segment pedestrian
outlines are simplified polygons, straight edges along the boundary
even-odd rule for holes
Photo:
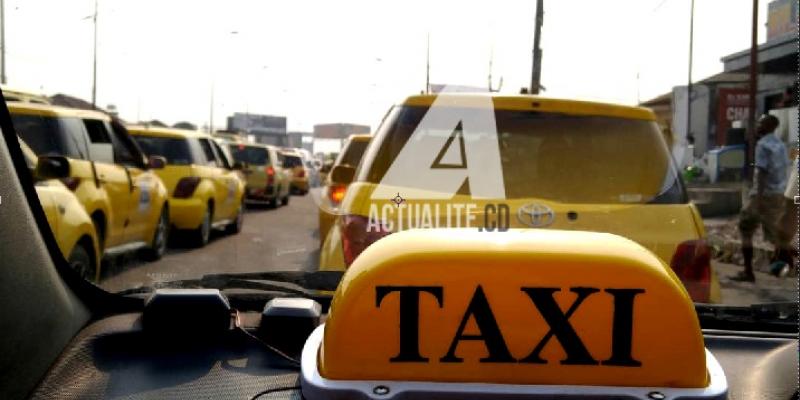
[[[797,249],[792,246],[793,239],[798,233],[798,220],[800,209],[795,199],[800,195],[798,192],[798,173],[800,169],[797,156],[794,160],[784,195],[784,211],[780,221],[780,228],[778,245],[774,257],[775,261],[770,268],[771,272],[777,276],[786,276],[792,269],[796,269],[795,259],[797,255]]]
[[[756,135],[755,160],[754,164],[753,185],[749,193],[749,201],[740,214],[739,227],[741,239],[741,247],[745,270],[731,279],[738,281],[755,282],[755,276],[753,270],[753,245],[752,240],[754,232],[761,226],[765,238],[779,248],[779,222],[784,210],[784,192],[786,188],[789,160],[786,147],[780,138],[774,133],[780,122],[774,115],[764,115],[759,119]]]

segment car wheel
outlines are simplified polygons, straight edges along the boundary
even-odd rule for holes
[[[143,254],[143,258],[148,261],[156,261],[163,257],[166,251],[169,234],[169,220],[168,209],[164,207],[161,213],[150,244],[150,247],[144,250]]]
[[[244,206],[245,205],[241,204],[238,209],[234,222],[230,223],[226,228],[226,232],[229,234],[237,234],[241,232],[243,226],[244,214]]]
[[[288,194],[281,199],[281,204],[284,206],[288,205],[290,200],[290,195]]]
[[[195,245],[198,247],[202,247],[206,245],[209,241],[211,230],[211,215],[212,211],[210,207],[208,207],[203,217],[202,221],[200,225],[195,232]]]
[[[67,260],[71,268],[77,272],[82,278],[91,281],[95,281],[96,269],[89,252],[82,244],[78,243],[75,246]]]

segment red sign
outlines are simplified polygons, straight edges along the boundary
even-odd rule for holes
[[[716,133],[716,143],[721,146],[725,144],[726,135],[728,130],[734,121],[743,121],[745,124],[749,116],[749,93],[747,88],[720,88],[718,91],[718,99],[717,103],[718,109]]]

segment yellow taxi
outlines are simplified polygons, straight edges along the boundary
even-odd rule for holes
[[[253,202],[266,202],[271,208],[279,205],[288,205],[290,198],[291,183],[289,173],[291,172],[284,169],[279,157],[279,151],[276,147],[262,144],[228,142],[227,147],[234,161],[243,164],[242,171],[246,178],[246,200]]]
[[[35,187],[39,200],[59,249],[69,264],[82,278],[98,282],[100,271],[100,262],[99,243],[93,223],[86,211],[72,192],[58,179],[69,178],[69,160],[59,156],[54,156],[38,158],[34,153],[21,139],[20,144],[27,165],[35,182]]]
[[[309,174],[300,154],[293,150],[284,150],[280,153],[283,159],[282,166],[289,172],[291,185],[291,192],[295,194],[304,195],[308,193],[310,186]]]
[[[322,245],[335,219],[338,215],[339,205],[344,197],[345,192],[347,188],[347,184],[337,184],[330,182],[326,174],[323,186],[319,208],[319,230],[320,244]],[[354,168],[357,167],[367,147],[371,138],[371,134],[354,134],[349,136],[343,145],[341,151],[330,168],[337,165],[347,165]]]
[[[99,242],[99,249],[103,256],[111,256],[140,249],[144,258],[151,260],[159,259],[165,253],[169,213],[166,188],[154,171],[164,166],[164,160],[158,157],[148,158],[143,155],[122,126],[101,112],[19,102],[7,102],[15,131],[38,156],[59,155],[69,159],[69,176],[61,179],[65,186],[72,191],[93,221]]]
[[[225,229],[228,233],[237,234],[242,229],[244,214],[243,200],[245,183],[218,143],[209,135],[194,131],[156,127],[136,126],[129,126],[128,129],[134,139],[146,154],[165,157],[167,165],[157,172],[168,189],[171,209],[170,222],[173,228],[191,231],[193,242],[198,246],[203,246],[208,243],[212,229]]]
[[[412,96],[393,108],[371,142],[357,172],[352,166],[338,165],[330,173],[331,184],[350,184],[340,206],[340,215],[321,248],[321,270],[343,270],[353,263],[362,251],[386,235],[409,229],[469,227],[486,232],[523,228],[608,232],[628,238],[651,250],[672,268],[696,302],[719,302],[719,282],[712,267],[702,219],[690,201],[650,109],[591,102],[551,99],[525,95],[475,94],[449,94]]]

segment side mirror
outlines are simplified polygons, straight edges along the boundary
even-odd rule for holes
[[[337,165],[331,169],[330,174],[330,182],[334,184],[349,185],[353,181],[355,172],[355,168],[347,165]]]
[[[89,143],[89,159],[92,161],[112,164],[115,162],[114,158],[113,145],[110,143]]]
[[[35,177],[42,180],[51,179],[56,179],[65,178],[70,176],[70,164],[68,158],[61,156],[39,156],[37,162],[35,169]]]
[[[153,155],[148,157],[148,161],[147,165],[149,169],[162,169],[167,165],[167,161],[165,157]]]
[[[235,170],[243,170],[247,169],[248,165],[246,163],[239,161],[235,161],[232,166],[232,169]]]

